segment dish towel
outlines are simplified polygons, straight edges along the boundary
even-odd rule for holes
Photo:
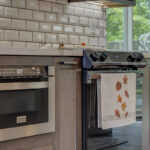
[[[101,75],[101,79],[97,79],[97,86],[98,114],[98,127],[103,129],[107,129],[129,125],[136,122],[136,74],[134,73],[125,73],[127,74],[121,73],[102,73]]]

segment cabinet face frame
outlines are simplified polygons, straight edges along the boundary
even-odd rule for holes
[[[81,150],[82,148],[82,131],[81,114],[82,116],[81,109],[81,99],[82,101],[81,94],[81,58],[79,57],[54,57],[53,60],[53,65],[55,65],[56,69],[56,120],[56,135],[55,142],[56,150],[66,150],[70,149],[75,150]]]
[[[150,148],[150,67],[148,64],[147,68],[146,68],[142,71],[144,72],[143,81],[143,120],[142,135],[142,150],[149,150]],[[147,60],[149,64],[150,60]]]

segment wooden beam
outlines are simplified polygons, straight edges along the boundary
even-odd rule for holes
[[[101,7],[106,8],[111,8],[124,7],[130,7],[126,5],[104,5]]]
[[[121,4],[118,3],[105,0],[100,0],[102,1],[94,1],[97,3],[101,3],[103,8],[108,8],[121,7],[129,7],[127,5]]]
[[[92,0],[90,1],[98,4],[101,4],[103,8],[110,8],[123,7],[128,7],[128,5],[122,4],[118,2],[114,2],[107,0]],[[69,0],[69,2],[84,2],[88,0],[86,0]]]

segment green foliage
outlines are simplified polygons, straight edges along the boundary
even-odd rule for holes
[[[140,36],[141,35],[145,33],[146,33],[150,32],[150,0],[137,0],[136,5],[137,6],[133,7],[133,36],[134,40],[138,40]],[[109,42],[114,41],[119,41],[123,40],[124,32],[124,26],[123,28],[124,23],[124,19],[123,15],[124,9],[122,8],[108,8],[107,11],[107,39]]]
[[[107,40],[110,41],[118,41],[123,40],[123,35],[124,31],[123,30],[124,26],[123,21],[124,18],[123,13],[124,9],[122,8],[109,8],[111,9],[107,9]]]
[[[150,32],[150,1],[148,0],[137,0],[136,8],[135,6],[133,9],[133,38],[134,40],[138,40],[140,36],[140,35]]]

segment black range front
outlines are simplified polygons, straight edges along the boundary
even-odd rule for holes
[[[103,129],[98,127],[98,118],[100,114],[98,112],[98,108],[97,103],[98,105],[97,94],[97,79],[100,79],[100,74],[103,73],[126,73],[133,72],[137,74],[137,75],[141,75],[141,72],[139,72],[139,68],[144,68],[146,64],[142,53],[134,52],[124,52],[98,51],[91,49],[87,49],[89,50],[84,50],[83,61],[82,71],[83,75],[83,79],[82,90],[83,94],[82,107],[82,121],[83,119],[82,126],[82,143],[83,145],[82,149],[85,150],[100,150],[110,148],[110,147],[114,147],[120,144],[127,142],[126,140],[114,139],[113,138],[112,133],[112,129],[104,130]],[[107,136],[107,141],[106,139]]]

